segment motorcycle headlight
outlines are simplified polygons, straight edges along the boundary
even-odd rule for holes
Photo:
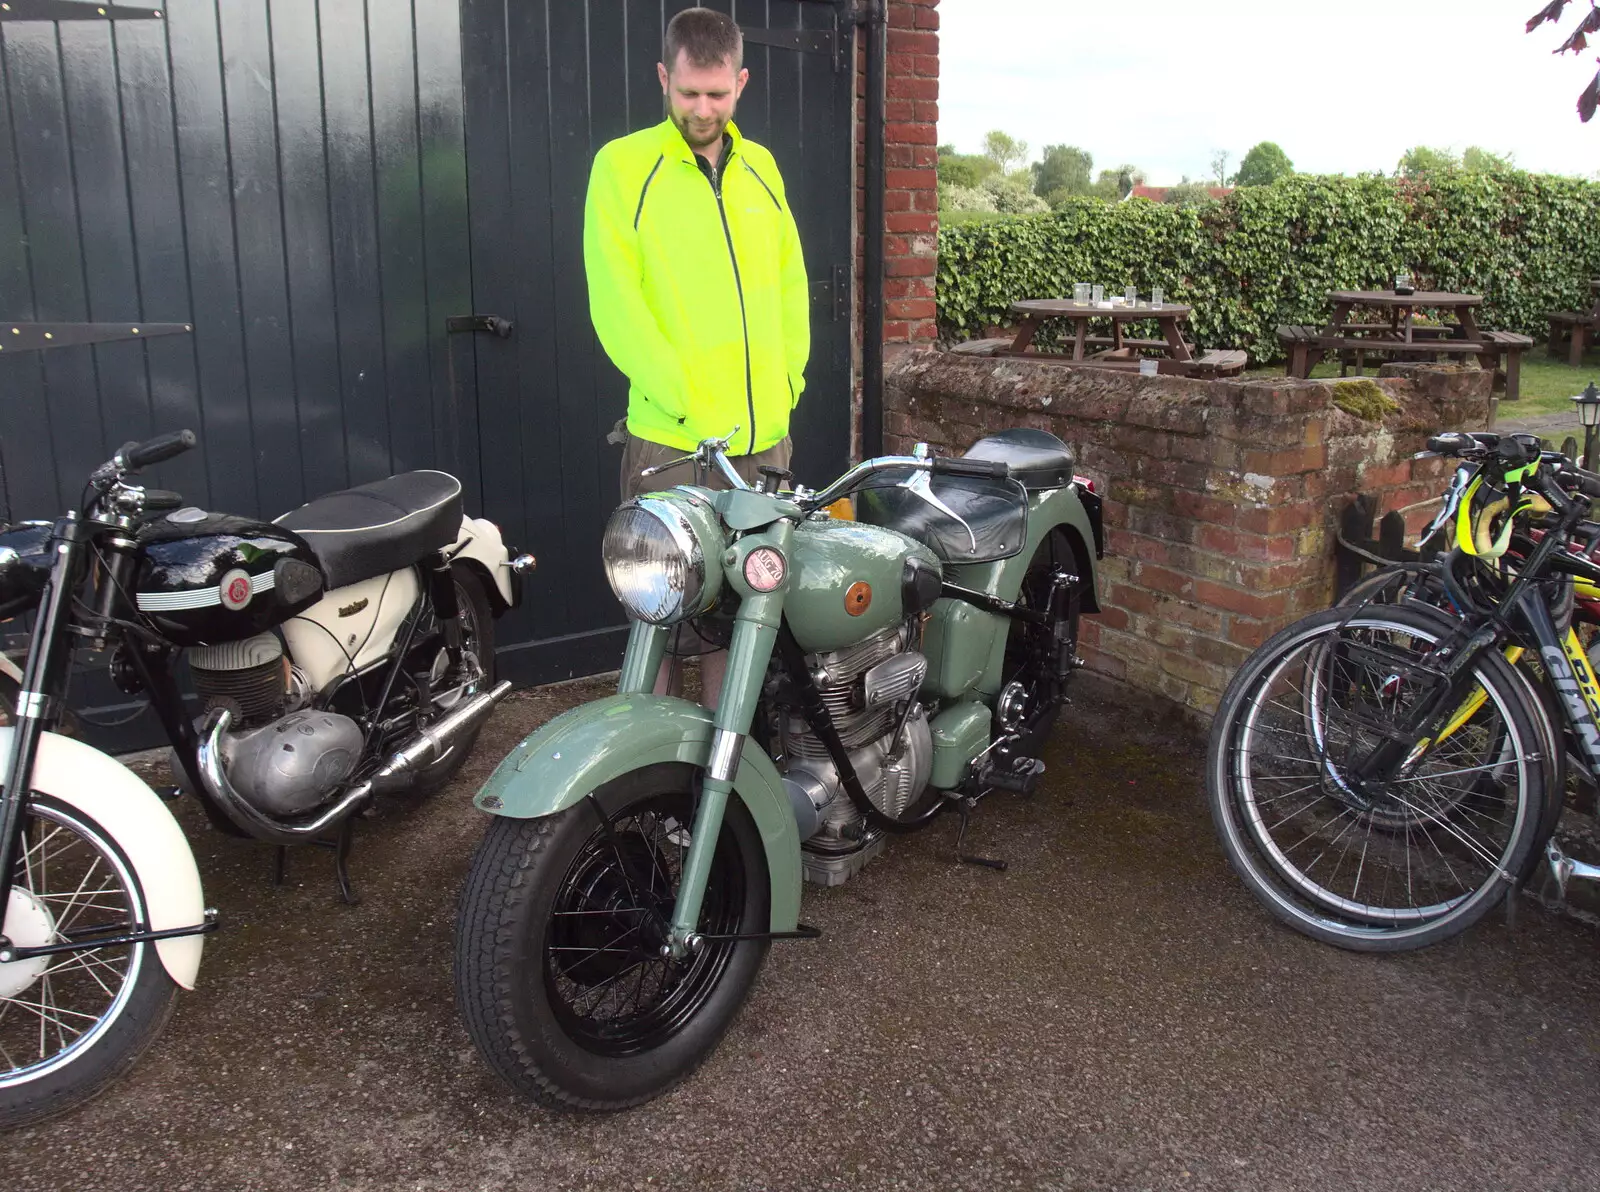
[[[721,542],[712,539],[717,525],[712,517],[666,496],[644,496],[626,502],[612,514],[604,535],[602,551],[608,582],[629,616],[652,624],[667,625],[693,617],[708,609],[720,592],[722,577],[720,562]]]

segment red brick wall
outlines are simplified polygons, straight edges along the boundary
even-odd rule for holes
[[[1445,481],[1442,461],[1410,459],[1432,430],[1482,426],[1487,407],[1488,372],[1385,365],[1383,386],[1403,407],[1380,422],[1363,421],[1337,407],[1333,383],[1292,381],[1210,382],[1138,375],[1024,360],[993,361],[926,351],[906,355],[886,378],[885,437],[891,451],[927,440],[941,453],[959,453],[984,434],[1007,427],[1030,426],[1050,431],[1075,447],[1079,471],[1094,477],[1104,498],[1107,552],[1098,569],[1101,615],[1085,618],[1080,651],[1092,669],[1206,718],[1214,708],[1233,670],[1277,628],[1331,601],[1335,515],[1359,492],[1375,496],[1378,516],[1439,494]],[[1430,511],[1418,508],[1408,519],[1413,534]]]
[[[936,167],[939,76],[938,0],[887,0],[886,143],[884,343],[894,345],[929,343],[936,338],[934,281],[938,228]],[[865,183],[865,38],[858,38],[856,141],[857,170],[856,217],[856,278],[864,278],[864,237],[858,233],[864,225]],[[861,310],[858,290],[856,312]]]

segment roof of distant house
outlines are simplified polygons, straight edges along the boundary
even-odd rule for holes
[[[1143,184],[1134,186],[1128,198],[1144,198],[1156,203],[1164,202],[1170,187],[1162,186],[1148,186]],[[1205,187],[1206,192],[1212,199],[1220,199],[1233,192],[1234,187]]]

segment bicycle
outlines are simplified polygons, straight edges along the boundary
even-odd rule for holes
[[[1600,565],[1568,551],[1568,544],[1600,535],[1600,526],[1585,522],[1589,504],[1568,494],[1600,496],[1600,480],[1526,436],[1446,434],[1429,439],[1430,452],[1464,461],[1447,503],[1454,547],[1431,564],[1412,566],[1391,603],[1370,597],[1309,616],[1273,636],[1245,662],[1228,687],[1213,723],[1206,785],[1214,821],[1229,862],[1271,914],[1307,935],[1354,950],[1395,951],[1419,948],[1464,931],[1534,871],[1560,810],[1565,760],[1555,711],[1587,769],[1600,774],[1600,687],[1569,618],[1561,631],[1551,609],[1570,608],[1571,579],[1600,583]],[[1540,671],[1514,666],[1518,649],[1536,653]],[[1565,857],[1565,876],[1590,876]]]

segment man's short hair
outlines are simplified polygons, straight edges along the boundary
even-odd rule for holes
[[[742,67],[743,39],[738,25],[728,15],[703,7],[692,7],[679,12],[669,22],[664,39],[663,62],[669,72],[675,67],[680,50],[686,54],[691,65],[702,68],[714,67],[730,60],[736,73]]]

